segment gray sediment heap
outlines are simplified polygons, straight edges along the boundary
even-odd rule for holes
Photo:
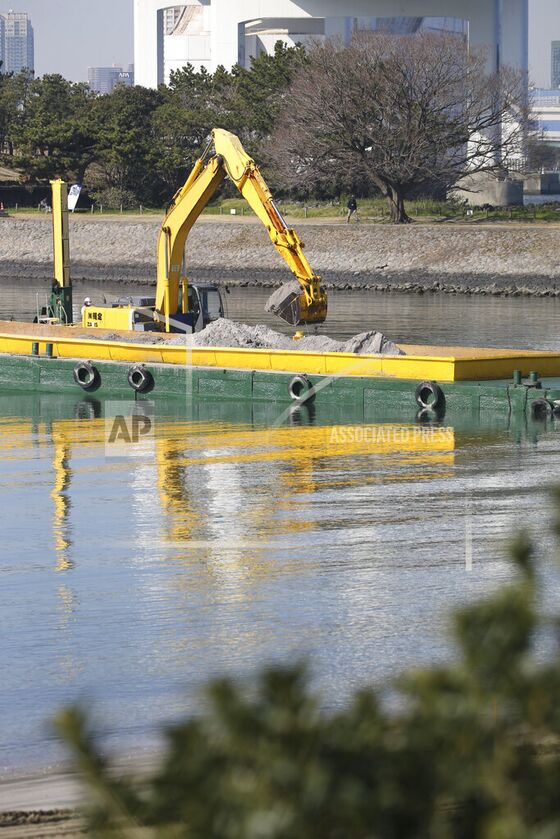
[[[183,334],[177,335],[153,332],[135,332],[124,336],[119,333],[109,333],[97,334],[95,330],[91,330],[79,336],[80,338],[121,341],[154,345],[161,344],[194,347],[212,347],[245,348],[300,351],[320,353],[325,352],[341,352],[359,354],[405,355],[401,349],[380,332],[373,330],[358,334],[345,341],[339,341],[323,335],[309,335],[297,340],[277,332],[264,325],[251,326],[223,318],[210,323],[204,330],[194,334]]]
[[[558,256],[560,229],[556,224],[419,224],[399,226],[368,224],[347,225],[335,221],[325,224],[294,222],[306,244],[306,254],[327,289],[359,289],[383,291],[464,293],[468,294],[560,296],[560,263]],[[275,287],[291,276],[262,226],[252,220],[221,220],[217,217],[205,217],[192,229],[187,246],[187,269],[192,281],[209,281],[231,285]],[[88,218],[72,217],[70,227],[73,278],[127,283],[154,283],[156,241],[162,218]],[[16,218],[0,218],[0,276],[15,278],[43,278],[51,276],[52,242],[50,218]]]

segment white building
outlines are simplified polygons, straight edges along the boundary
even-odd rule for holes
[[[5,13],[0,13],[0,61],[2,61],[2,72],[17,73],[24,69],[34,71],[34,41],[33,28],[27,13],[19,13],[11,11]]]
[[[290,45],[310,39],[339,35],[348,40],[354,30],[383,28],[398,32],[412,32],[424,28],[464,32],[473,46],[489,47],[490,69],[498,69],[503,63],[528,69],[528,0],[346,0],[344,4],[337,0],[187,0],[171,6],[170,0],[134,0],[134,52],[136,84],[151,87],[168,81],[170,72],[190,63],[196,68],[205,67],[212,72],[220,64],[230,69],[236,62],[249,67],[251,57],[265,51],[270,52],[278,39]]]

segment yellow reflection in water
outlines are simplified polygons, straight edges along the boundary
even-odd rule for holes
[[[71,541],[68,534],[69,525],[68,521],[71,506],[70,489],[72,474],[70,464],[71,446],[63,429],[55,423],[52,432],[54,481],[51,496],[54,503],[53,530],[56,556],[57,560],[56,571],[65,571],[73,567],[68,555],[68,551],[71,546]]]
[[[184,542],[190,538],[199,520],[199,515],[191,509],[185,480],[184,469],[180,461],[180,455],[185,442],[174,437],[157,435],[156,442],[157,486],[161,508],[165,523],[165,539],[175,542]]]
[[[305,513],[318,491],[333,488],[361,486],[383,482],[449,477],[454,464],[455,438],[452,428],[406,424],[258,427],[227,422],[191,422],[156,418],[154,425],[155,464],[145,468],[135,486],[133,477],[145,463],[134,457],[104,462],[103,471],[128,471],[132,493],[142,493],[149,506],[155,490],[160,513],[160,543],[175,547],[175,560],[185,559],[194,548],[215,567],[223,571],[249,560],[243,553],[250,543],[253,567],[263,560],[255,546],[277,535],[280,519],[284,536],[296,535],[315,528],[312,516]],[[70,462],[77,447],[88,446],[88,453],[97,459],[104,454],[106,428],[104,418],[52,420],[48,427],[52,444],[52,469],[53,531],[58,572],[72,568],[70,528],[72,467]],[[30,421],[2,421],[3,436],[0,445],[4,452],[28,447],[32,429]],[[82,473],[99,473],[99,463],[82,467]]]
[[[286,428],[251,428],[224,423],[208,425],[192,423],[174,423],[156,427],[156,455],[160,504],[166,522],[164,539],[175,541],[177,548],[196,548],[203,551],[211,544],[224,554],[241,559],[241,551],[250,544],[254,556],[256,540],[274,536],[279,517],[286,535],[301,533],[316,526],[304,510],[319,489],[394,481],[444,477],[450,475],[454,462],[455,439],[453,429],[400,424],[360,426],[305,426]]]
[[[452,475],[455,455],[454,430],[409,424],[264,427],[230,422],[191,422],[155,418],[150,455],[105,459],[106,427],[104,418],[54,419],[43,425],[20,419],[0,421],[0,457],[9,456],[24,463],[17,477],[21,485],[37,481],[32,463],[34,446],[50,456],[52,520],[56,572],[71,572],[79,549],[72,537],[72,511],[89,497],[73,490],[72,483],[76,473],[97,490],[118,472],[120,494],[131,522],[132,541],[127,544],[127,556],[155,562],[167,561],[195,568],[197,572],[166,575],[162,586],[187,593],[186,604],[194,586],[214,588],[217,597],[249,602],[257,581],[273,574],[279,558],[284,574],[302,574],[301,558],[312,543],[300,537],[333,525],[313,509],[326,489],[363,488],[372,483],[440,478]],[[60,637],[71,634],[79,603],[64,575],[58,588],[59,624]],[[59,661],[61,679],[73,680],[83,664],[66,651]],[[229,638],[227,625],[215,627],[223,644],[239,645],[238,633]],[[258,627],[245,627],[244,644],[258,638]],[[179,633],[175,641],[178,650],[192,644],[192,639]],[[106,547],[122,535],[111,532],[108,520]],[[321,552],[321,538],[314,545]]]

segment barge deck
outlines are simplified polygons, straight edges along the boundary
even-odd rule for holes
[[[161,335],[152,343],[130,341],[130,334],[117,334],[95,329],[95,337],[84,334],[84,327],[65,327],[0,321],[0,391],[29,391],[87,395],[99,398],[173,398],[265,401],[283,404],[308,402],[364,410],[369,419],[378,416],[406,419],[424,406],[418,390],[422,383],[434,386],[440,403],[428,406],[440,419],[467,414],[473,419],[488,412],[504,414],[529,412],[551,414],[560,407],[560,353],[509,349],[401,345],[406,354],[398,356],[311,352],[294,350],[189,346]],[[140,393],[132,389],[128,375],[132,366],[141,365],[146,372],[149,385]],[[93,366],[96,379],[86,386],[75,381],[75,367],[86,362]]]

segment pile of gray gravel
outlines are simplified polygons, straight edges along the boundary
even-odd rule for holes
[[[250,326],[227,319],[218,319],[210,324],[202,331],[186,337],[186,343],[190,346],[210,346],[296,350],[312,352],[343,352],[359,354],[383,354],[400,355],[405,353],[380,332],[373,330],[356,335],[346,341],[338,341],[323,335],[314,335],[306,336],[297,341],[264,325]]]
[[[149,344],[158,344],[162,343],[194,347],[216,347],[294,350],[312,352],[340,352],[361,354],[405,355],[401,349],[380,332],[373,330],[357,334],[346,341],[338,341],[323,335],[314,335],[306,336],[297,341],[264,325],[251,326],[223,318],[212,322],[203,330],[194,334],[168,336],[162,333],[148,332],[136,332],[124,337],[120,334],[114,333],[101,335],[92,330],[81,337]]]

